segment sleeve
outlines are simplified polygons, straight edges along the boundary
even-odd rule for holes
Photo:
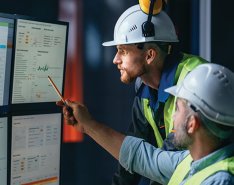
[[[156,148],[150,144],[141,139],[129,136],[127,136],[124,141],[121,147],[120,152],[119,161],[122,166],[131,173],[136,172],[154,181],[164,184],[168,183],[168,182],[174,171],[176,167],[183,158],[188,155],[188,151],[178,151],[174,152],[170,151],[163,151],[162,149]]]

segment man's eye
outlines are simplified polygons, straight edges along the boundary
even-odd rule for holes
[[[123,54],[123,50],[118,50],[119,55],[120,54]]]
[[[122,49],[118,49],[118,53],[122,55],[127,55],[128,52],[127,51]]]
[[[128,53],[127,50],[123,49],[122,52],[123,55],[126,55]]]

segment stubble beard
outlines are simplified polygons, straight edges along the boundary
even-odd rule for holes
[[[186,120],[183,124],[178,130],[177,128],[174,136],[173,143],[177,148],[182,150],[183,149],[187,149],[192,143],[192,139],[189,135],[187,131],[187,126],[188,120]]]
[[[130,84],[130,83],[134,82],[137,77],[141,77],[144,73],[145,75],[145,70],[146,72],[145,68],[143,68],[136,73],[137,74],[131,74],[133,73],[129,72],[125,69],[122,70],[120,78],[121,81],[126,84]]]
[[[125,76],[121,75],[120,79],[122,83],[123,82],[125,84],[129,84],[135,80],[135,78],[132,78],[126,75]]]

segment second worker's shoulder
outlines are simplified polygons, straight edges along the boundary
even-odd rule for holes
[[[183,56],[178,66],[178,69],[179,67],[181,71],[182,69],[186,70],[188,72],[195,68],[196,67],[201,64],[208,63],[208,61],[203,58],[199,56],[194,55],[185,53],[183,53]]]
[[[209,62],[207,60],[199,56],[191,54],[183,53],[182,54],[183,56],[181,62],[185,62],[189,64],[190,63],[199,63],[200,64]]]

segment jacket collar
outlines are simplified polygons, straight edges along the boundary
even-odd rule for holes
[[[177,67],[181,59],[182,54],[178,53],[177,54],[169,55],[167,56],[165,60],[165,64],[163,68],[163,70],[160,81],[158,91],[154,89],[153,89],[146,85],[142,83],[142,85],[139,90],[137,94],[140,98],[145,98],[150,100],[150,107],[153,109],[157,109],[159,105],[159,102],[165,103],[169,96],[169,93],[168,93],[163,90],[174,85],[174,80]]]

